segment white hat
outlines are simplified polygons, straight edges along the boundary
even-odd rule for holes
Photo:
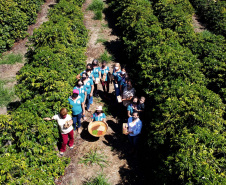
[[[102,106],[99,106],[95,109],[98,110],[102,111]]]

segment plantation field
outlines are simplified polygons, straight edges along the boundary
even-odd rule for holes
[[[87,184],[129,184],[134,185],[141,184],[226,184],[225,171],[226,134],[225,130],[226,76],[226,42],[225,1],[189,0],[172,1],[168,0],[106,0],[59,0],[49,7],[47,20],[29,36],[29,45],[24,50],[26,59],[25,63],[16,76],[16,84],[14,88],[15,79],[5,78],[0,79],[0,95],[2,104],[11,108],[7,115],[0,115],[0,184],[74,184],[78,185]],[[65,107],[72,112],[67,100],[76,82],[76,76],[85,69],[86,63],[91,63],[95,57],[100,61],[107,61],[111,72],[114,64],[118,62],[126,68],[136,90],[136,96],[146,96],[145,109],[138,156],[134,158],[129,152],[129,145],[127,137],[121,134],[121,124],[127,121],[126,113],[122,112],[115,100],[113,84],[110,85],[110,94],[105,97],[99,83],[100,98],[95,98],[91,111],[84,114],[89,119],[82,123],[83,130],[81,135],[75,135],[75,148],[71,150],[67,149],[63,157],[59,156],[60,135],[57,122],[45,122],[42,118],[51,117]],[[35,22],[37,13],[44,1],[40,0],[21,1],[17,0],[0,1],[0,53],[9,50],[16,41],[27,36],[27,26]],[[88,122],[97,105],[103,105],[109,127],[107,134],[99,139],[91,138],[87,130]],[[23,64],[23,55],[15,55],[16,51],[12,56],[3,54],[0,61],[0,67],[4,65],[18,65]],[[18,101],[13,103],[11,97],[18,96]],[[6,89],[10,83],[14,84]]]

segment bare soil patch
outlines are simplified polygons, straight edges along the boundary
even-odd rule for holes
[[[193,23],[194,31],[199,33],[200,32],[204,32],[202,31],[206,30],[206,29],[204,24],[200,22],[199,18],[195,13],[192,17]]]

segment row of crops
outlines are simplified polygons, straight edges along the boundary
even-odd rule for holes
[[[44,2],[44,0],[0,0],[0,54],[12,47],[14,43],[16,40],[25,38],[28,34],[27,33],[28,25],[34,24],[39,10],[41,6]]]
[[[214,33],[219,34],[226,36],[226,1],[224,0],[189,0],[197,11],[197,13],[202,20],[205,21],[205,22],[210,30],[214,31]]]
[[[49,12],[49,21],[44,23],[38,30],[35,30],[33,36],[29,39],[33,44],[30,46],[26,63],[17,76],[18,84],[15,89],[22,102],[7,116],[0,115],[0,174],[1,172],[0,184],[54,184],[54,179],[63,174],[65,168],[70,159],[60,158],[56,155],[57,142],[60,135],[58,129],[57,123],[43,121],[42,117],[49,117],[58,112],[62,106],[69,108],[67,101],[69,95],[74,84],[75,76],[79,72],[85,68],[85,53],[88,34],[83,22],[83,14],[81,10],[82,0],[59,0],[58,4],[53,7]]]
[[[151,181],[160,184],[226,184],[225,171],[225,143],[225,126],[226,122],[223,117],[224,115],[226,98],[225,89],[226,86],[225,81],[226,68],[225,61],[225,38],[220,35],[217,36],[209,32],[195,33],[191,23],[194,10],[192,6],[188,0],[171,1],[159,0],[150,1],[146,0],[112,0],[110,7],[117,22],[118,32],[123,42],[128,59],[128,63],[131,68],[131,74],[137,83],[137,89],[142,89],[147,96],[152,105],[147,108],[148,113],[144,125],[147,143],[150,151],[149,158],[149,169],[146,173],[150,173]]]

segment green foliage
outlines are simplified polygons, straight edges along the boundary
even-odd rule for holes
[[[114,57],[112,55],[108,54],[107,50],[106,52],[105,50],[103,54],[101,54],[101,56],[97,59],[101,62],[104,61],[109,62],[114,60]]]
[[[13,53],[5,55],[0,58],[0,64],[10,64],[21,63],[23,62],[22,58],[23,60],[23,56],[20,54],[14,54]]]
[[[96,44],[99,43],[104,43],[108,40],[102,38],[98,38],[96,42]]]
[[[98,177],[92,178],[86,182],[82,184],[87,185],[111,185],[106,181],[108,181],[104,175],[100,174],[97,176]]]
[[[50,12],[49,17],[49,21],[43,24],[39,29],[34,31],[34,35],[29,39],[32,43],[27,54],[27,63],[20,71],[17,77],[18,81],[16,88],[16,92],[21,100],[21,104],[13,110],[10,116],[1,116],[0,119],[0,162],[1,166],[0,169],[1,173],[0,184],[54,184],[54,179],[64,174],[64,169],[71,159],[59,158],[55,149],[60,136],[57,122],[45,122],[42,117],[50,117],[58,113],[62,106],[70,109],[67,100],[75,81],[75,77],[81,70],[85,68],[85,53],[88,33],[83,24],[83,15],[81,11],[81,0],[61,0]]]
[[[171,1],[155,0],[153,6],[154,4],[155,15],[158,15],[159,20],[162,24],[162,28],[170,28],[179,35],[178,41],[183,45],[191,50],[193,54],[197,56],[200,61],[202,65],[201,70],[205,76],[207,80],[207,87],[215,92],[220,95],[224,102],[226,102],[226,98],[224,93],[224,89],[226,88],[225,80],[226,76],[226,58],[225,60],[226,52],[226,42],[225,38],[221,36],[217,36],[207,31],[200,33],[195,33],[192,24],[192,16],[194,12],[189,1],[179,1],[176,3]],[[213,0],[209,3],[212,4]]]
[[[109,162],[104,159],[107,158],[103,155],[96,152],[98,151],[94,150],[95,151],[91,150],[89,153],[85,154],[83,158],[80,159],[79,163],[84,163],[86,165],[91,165],[95,164],[99,165],[103,170],[103,166],[104,168],[106,163],[107,165],[108,163]]]
[[[1,53],[12,47],[15,41],[19,39],[22,39],[28,35],[26,31],[27,31],[28,25],[29,25],[35,22],[37,16],[37,12],[39,11],[41,4],[45,1],[43,0],[10,0],[4,1],[6,0],[0,0],[0,23],[1,21],[0,30],[0,53]]]
[[[225,38],[226,34],[226,2],[221,0],[214,1],[214,0],[211,1],[207,0],[190,0],[190,1],[195,8],[197,12],[197,13],[200,17],[208,26],[209,29],[213,31],[214,31],[214,33],[223,35]]]
[[[96,20],[102,20],[102,12],[104,8],[104,5],[103,0],[93,0],[91,4],[89,5],[88,10],[90,10],[94,11],[95,15],[94,18]]]
[[[159,0],[153,1],[153,4],[146,0],[124,0],[126,1],[112,0],[110,7],[116,19],[120,37],[123,41],[128,60],[127,64],[130,68],[130,75],[137,83],[136,89],[142,91],[142,94],[146,93],[147,103],[144,125],[145,130],[142,132],[151,152],[151,157],[149,158],[151,171],[155,173],[148,176],[153,176],[158,184],[225,184],[225,168],[223,167],[226,161],[224,157],[226,151],[225,144],[225,126],[226,122],[223,118],[225,107],[220,97],[208,88],[214,72],[217,83],[224,77],[224,66],[223,62],[224,54],[224,38],[211,35],[203,32],[202,39],[194,33],[191,23],[193,9],[188,1],[181,1]],[[209,60],[201,58],[206,55],[211,56],[219,61]],[[211,73],[210,66],[212,66],[212,71],[211,78],[206,78],[207,74]],[[225,85],[221,82],[221,89]],[[209,68],[208,73],[204,69]],[[151,165],[155,162],[155,166]],[[221,47],[219,50],[217,46]]]

